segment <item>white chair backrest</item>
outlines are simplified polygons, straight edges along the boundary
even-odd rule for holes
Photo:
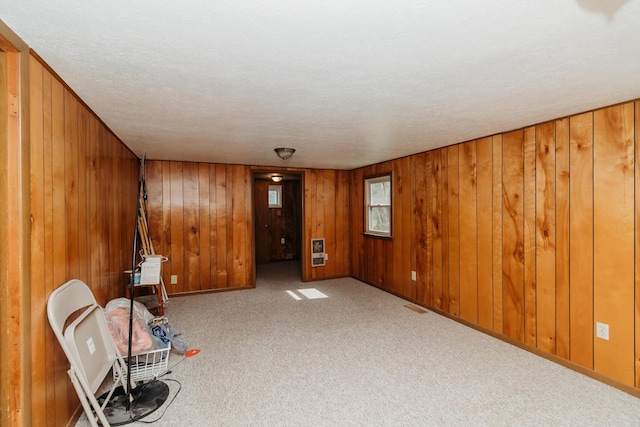
[[[68,361],[78,374],[84,375],[82,376],[94,394],[111,368],[116,357],[116,350],[106,323],[102,309],[97,303],[89,287],[82,281],[73,279],[54,290],[49,298],[47,306],[47,312],[50,324],[67,357]],[[70,316],[80,310],[79,316],[65,327]]]

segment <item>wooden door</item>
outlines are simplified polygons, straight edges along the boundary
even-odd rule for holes
[[[256,264],[263,264],[271,262],[272,235],[271,230],[271,216],[268,204],[268,195],[269,181],[260,180],[256,180],[254,187],[255,223],[255,242]]]

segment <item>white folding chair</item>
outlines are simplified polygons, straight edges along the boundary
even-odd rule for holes
[[[67,372],[76,391],[86,414],[92,426],[97,426],[99,421],[105,427],[110,425],[104,413],[104,409],[118,385],[122,385],[126,391],[126,365],[114,342],[107,326],[102,307],[98,305],[90,288],[83,281],[72,279],[55,290],[48,299],[47,310],[49,322],[70,364],[70,368]],[[98,404],[95,394],[112,367],[115,373],[112,386],[102,405]],[[76,312],[80,313],[65,329],[66,321]],[[131,381],[131,388],[136,385]]]

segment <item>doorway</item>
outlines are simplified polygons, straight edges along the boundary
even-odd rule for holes
[[[301,173],[282,173],[270,171],[272,172],[254,172],[253,181],[254,212],[255,258],[256,266],[284,261],[292,261],[301,262],[302,246],[302,193],[303,186]],[[282,178],[277,182],[273,180],[274,175]],[[282,265],[292,265],[289,262]]]

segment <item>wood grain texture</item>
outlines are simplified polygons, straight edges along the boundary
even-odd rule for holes
[[[476,144],[477,148],[477,227],[478,279],[478,324],[488,329],[493,329],[493,169],[493,156],[492,137],[479,139]]]
[[[201,286],[200,273],[200,265],[201,261],[200,252],[200,216],[199,171],[197,163],[184,163],[182,169],[183,173],[182,177],[183,201],[183,218],[184,224],[183,229],[184,255],[184,284],[183,289],[188,292],[200,290]]]
[[[450,228],[449,224],[450,220],[449,213],[449,152],[447,148],[440,149],[442,170],[441,173],[442,182],[441,186],[442,208],[441,217],[442,227],[442,291],[442,310],[449,313],[450,295],[450,261],[449,256]]]
[[[634,386],[635,353],[634,338],[634,205],[635,201],[634,186],[634,109],[633,102],[596,111],[594,115],[594,154],[593,177],[594,181],[593,248],[594,276],[593,281],[594,321],[609,324],[609,340],[594,339],[594,371]]]
[[[640,208],[640,167],[637,165],[640,160],[640,101],[634,102],[634,117],[635,143],[634,148],[635,174],[635,181],[634,185],[635,191],[635,204],[636,208],[634,214],[635,224],[634,222],[635,229],[634,233],[635,239],[635,281],[634,279],[635,295],[634,301],[635,303],[635,320],[634,324],[635,336],[635,381],[634,386],[640,389],[640,273]]]
[[[537,291],[536,296],[537,309],[536,313],[537,323],[537,347],[551,354],[556,354],[556,309],[555,305],[556,293],[555,261],[556,257],[555,224],[555,196],[556,192],[555,184],[556,180],[555,173],[555,126],[553,121],[536,127],[536,156],[535,161],[536,172],[535,193],[536,219],[535,226],[536,262],[535,266]]]
[[[478,250],[477,245],[478,239],[477,232],[477,194],[476,141],[472,141],[464,144],[460,147],[459,174],[459,227],[460,255],[460,317],[473,323],[477,323],[478,293],[478,263],[477,258]]]
[[[424,301],[426,297],[427,280],[428,270],[427,264],[429,262],[427,250],[428,245],[427,196],[427,181],[426,176],[427,158],[426,154],[416,155],[415,170],[415,191],[414,195],[415,201],[415,227],[416,233],[415,237],[416,253],[416,278],[414,290],[411,297],[418,301]]]
[[[434,266],[433,261],[435,225],[435,181],[433,176],[434,162],[434,151],[426,152],[425,163],[425,171],[424,171],[426,191],[425,207],[426,211],[424,217],[426,228],[426,236],[425,267],[424,271],[425,283],[424,294],[422,302],[430,306],[434,306],[433,300],[434,296]]]
[[[536,347],[537,343],[537,302],[536,298],[537,292],[536,280],[535,235],[535,214],[536,210],[535,187],[536,166],[535,161],[535,127],[524,128],[523,152],[523,170],[524,174],[523,187],[524,206],[523,231],[524,277],[525,321],[525,334],[524,339],[526,344]]]
[[[505,335],[519,341],[524,341],[524,215],[524,197],[523,142],[524,132],[520,130],[504,134],[503,139],[503,322],[503,330]]]
[[[493,167],[493,195],[492,199],[493,215],[493,249],[492,253],[493,271],[493,330],[497,333],[503,334],[503,257],[502,253],[503,249],[503,182],[502,170],[503,162],[503,139],[502,135],[497,135],[492,137]]]
[[[410,238],[410,234],[405,232],[403,228],[406,215],[406,224],[410,224],[412,213],[404,209],[405,205],[405,200],[409,200],[410,194],[409,176],[405,176],[401,162],[394,162],[393,166],[394,188],[395,200],[392,207],[392,213],[393,229],[398,231],[394,237],[394,242],[399,249],[394,251],[393,256],[393,266],[396,267],[393,271],[393,279],[390,287],[393,292],[402,293],[405,286],[405,279],[409,277],[407,273],[409,269],[403,269],[403,259],[405,247],[404,242]]]
[[[34,356],[31,361],[32,425],[66,425],[78,407],[78,401],[66,373],[68,363],[46,320],[46,301],[53,290],[71,278],[79,278],[89,285],[99,303],[103,305],[116,296],[124,295],[122,270],[130,268],[138,168],[136,157],[54,76],[33,56],[30,61],[30,85],[29,113],[31,125],[29,178],[31,221],[31,317],[33,326],[30,341]]]
[[[593,112],[570,117],[570,148],[569,225],[570,287],[569,291],[570,299],[570,352],[572,361],[588,368],[593,367],[593,226]],[[582,310],[575,309],[582,306]]]
[[[570,360],[570,300],[569,296],[570,288],[570,265],[569,236],[570,228],[569,205],[570,193],[569,189],[570,181],[570,162],[569,125],[569,118],[555,121],[556,131],[555,135],[556,141],[556,168],[555,172],[556,200],[556,256],[555,261],[556,271],[555,284],[556,288],[555,297],[556,321],[556,355],[565,359]]]
[[[434,150],[432,157],[431,180],[433,183],[433,195],[431,219],[432,223],[432,267],[433,271],[432,276],[432,285],[433,293],[431,306],[443,309],[443,267],[444,263],[443,230],[443,190],[442,173],[443,169],[442,162],[442,150]]]
[[[47,354],[47,346],[46,337],[48,333],[46,312],[47,292],[46,288],[45,251],[45,227],[44,164],[44,106],[43,83],[43,66],[33,58],[30,58],[30,89],[31,105],[30,112],[32,116],[30,134],[32,143],[30,145],[30,194],[32,215],[43,220],[33,224],[31,231],[31,280],[32,284],[31,289],[32,306],[31,317],[31,341],[32,351],[36,354]],[[47,418],[46,358],[34,357],[31,362],[32,408],[38,408],[41,412],[32,414],[32,420],[34,424],[45,425]]]
[[[460,242],[459,238],[460,228],[460,224],[459,211],[460,207],[459,198],[459,145],[448,147],[448,178],[449,190],[448,195],[449,217],[448,221],[450,238],[448,251],[449,267],[449,313],[454,316],[460,316]]]

